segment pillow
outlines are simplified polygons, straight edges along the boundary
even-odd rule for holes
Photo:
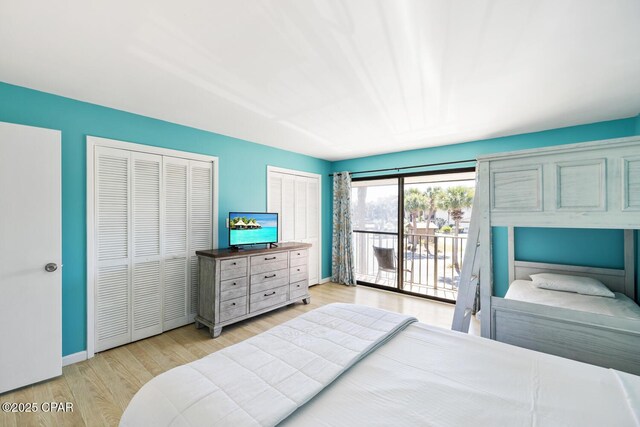
[[[614,293],[609,290],[603,283],[596,279],[589,277],[577,276],[549,273],[532,274],[530,276],[535,286],[539,288],[560,291],[572,292],[585,295],[597,296],[615,298]]]

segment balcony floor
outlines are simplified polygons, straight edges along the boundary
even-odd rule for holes
[[[455,302],[457,298],[457,288],[447,284],[441,284],[437,287],[420,284],[412,283],[409,281],[405,281],[403,285],[403,290],[417,294],[426,296],[435,297],[448,300]],[[376,275],[356,274],[356,280],[391,288],[396,288],[396,284],[394,276],[387,278],[383,276],[376,282]]]

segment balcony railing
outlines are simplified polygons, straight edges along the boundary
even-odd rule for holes
[[[459,277],[466,246],[467,236],[463,235],[456,236],[442,234],[426,235],[406,234],[404,238],[404,252],[402,290],[411,292],[456,301]],[[373,247],[390,248],[394,250],[396,267],[398,260],[398,239],[397,235],[390,233],[363,232],[355,231],[353,240],[355,256],[356,278],[361,281],[389,287],[397,288],[396,274],[385,269],[380,269],[374,253]]]

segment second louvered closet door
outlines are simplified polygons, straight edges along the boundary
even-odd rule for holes
[[[188,323],[188,242],[188,193],[189,161],[184,159],[164,157],[163,161],[164,169],[164,230],[163,234],[164,248],[164,262],[163,266],[164,286],[164,299],[163,303],[164,315],[164,329],[171,329]]]
[[[198,258],[194,252],[212,248],[213,222],[213,173],[212,162],[190,161],[189,166],[190,175],[189,186],[190,211],[189,236],[189,255],[190,259],[189,274],[190,279],[189,302],[189,320],[192,321],[197,313],[198,297]]]
[[[132,340],[136,340],[160,333],[163,329],[162,315],[161,246],[161,194],[162,156],[140,153],[132,153],[132,237],[133,255],[131,287]]]
[[[95,196],[94,213],[95,231],[94,235],[95,351],[100,351],[157,334],[192,322],[197,311],[198,267],[195,251],[213,249],[213,202],[214,198],[213,163],[99,146],[94,150],[94,192]]]

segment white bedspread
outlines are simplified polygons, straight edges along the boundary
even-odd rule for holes
[[[206,425],[229,426],[264,426],[275,425],[312,398],[347,369],[391,338],[416,318],[362,306],[346,304],[331,304],[307,313],[257,336],[217,352],[197,361],[167,371],[145,384],[132,399],[121,419],[121,426],[191,426]]]
[[[640,377],[528,350],[481,338],[417,323],[410,325],[386,344],[361,361],[281,424],[287,427],[324,426],[395,426],[497,426],[501,427],[526,426],[626,427],[640,425]]]
[[[640,307],[632,300],[625,295],[620,293],[614,293],[615,298],[611,298],[596,296],[583,295],[575,293],[558,291],[538,288],[534,285],[532,281],[524,280],[515,280],[510,286],[505,296],[506,299],[510,299],[545,305],[560,307],[569,309],[613,316],[618,317],[624,317],[634,319],[640,319]]]

